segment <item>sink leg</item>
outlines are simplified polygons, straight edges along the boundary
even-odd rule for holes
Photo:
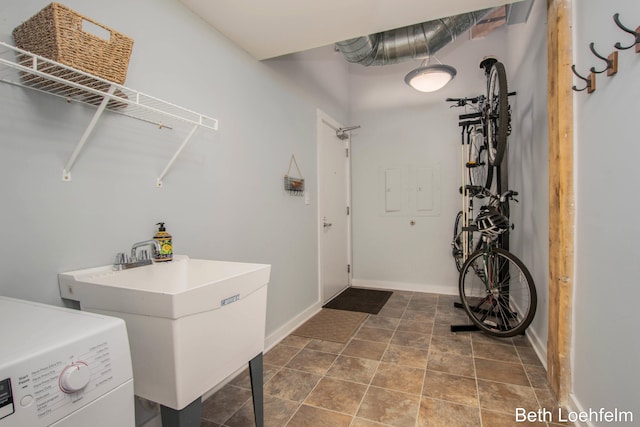
[[[199,427],[201,422],[202,403],[201,398],[198,398],[181,410],[177,410],[161,405],[161,413],[162,427]]]
[[[264,427],[263,388],[263,354],[262,352],[249,361],[249,365],[253,400],[255,423],[256,427]]]

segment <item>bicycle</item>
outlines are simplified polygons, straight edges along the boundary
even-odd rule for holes
[[[447,98],[446,102],[457,102],[452,107],[470,106],[475,109],[477,113],[459,117],[462,118],[480,117],[485,140],[485,149],[488,162],[488,166],[500,166],[506,150],[508,136],[511,132],[511,113],[508,98],[516,92],[508,93],[505,65],[493,58],[487,58],[480,63],[480,68],[484,69],[487,80],[486,94],[471,98]]]
[[[473,221],[473,199],[476,197],[484,198],[486,188],[482,186],[472,185],[468,185],[460,190],[465,192],[466,196],[464,209],[457,213],[454,224],[452,244],[452,253],[457,270],[460,272],[464,263],[470,254],[480,249],[483,242],[478,233],[474,233],[475,227],[469,226]]]
[[[500,195],[493,194],[482,188],[483,193],[489,197],[489,203],[482,207],[475,220],[475,229],[482,235],[483,246],[470,255],[461,268],[459,279],[459,293],[462,307],[477,328],[492,336],[509,337],[522,334],[533,320],[537,307],[537,293],[533,279],[528,269],[520,259],[510,252],[500,247],[499,237],[510,229],[508,214],[508,204],[518,193],[510,190]]]

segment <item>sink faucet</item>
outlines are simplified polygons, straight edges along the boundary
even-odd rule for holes
[[[118,253],[115,258],[113,268],[115,270],[122,270],[152,264],[152,254],[150,255],[147,250],[141,250],[138,256],[138,249],[145,246],[153,246],[153,248],[156,252],[160,252],[161,248],[158,242],[152,239],[135,243],[132,246],[130,256],[128,256],[124,253]]]
[[[159,244],[156,240],[150,239],[152,240],[148,240],[139,242],[133,244],[131,249],[131,253],[130,257],[132,261],[138,260],[137,253],[137,249],[141,247],[152,245],[157,254],[162,250]],[[141,257],[140,260],[151,259],[148,255]]]

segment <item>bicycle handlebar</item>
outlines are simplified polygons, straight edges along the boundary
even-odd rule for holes
[[[446,98],[445,102],[455,102],[456,104],[451,106],[450,108],[457,107],[461,107],[466,105],[470,103],[475,104],[485,99],[485,95],[478,95],[480,96],[470,98],[464,97],[466,98]]]

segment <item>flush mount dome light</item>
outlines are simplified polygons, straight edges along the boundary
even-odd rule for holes
[[[433,65],[423,65],[408,73],[405,77],[406,84],[419,91],[424,92],[431,92],[439,90],[455,77],[456,71],[454,67],[442,64],[435,64]]]

